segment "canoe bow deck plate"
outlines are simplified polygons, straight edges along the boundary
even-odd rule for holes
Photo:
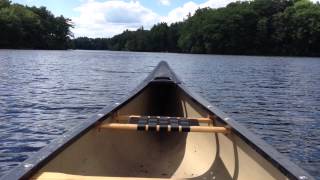
[[[51,179],[96,179],[101,180],[106,179],[190,179],[245,180],[249,179],[266,180],[274,179],[279,180],[293,179],[302,180],[310,180],[315,179],[286,158],[269,145],[202,98],[187,89],[171,69],[166,62],[161,62],[149,76],[129,95],[117,103],[108,106],[89,119],[79,125],[45,147],[3,177],[2,180],[26,179],[40,180]]]

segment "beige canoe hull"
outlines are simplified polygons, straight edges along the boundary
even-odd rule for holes
[[[51,177],[58,177],[70,179],[88,179],[97,177],[102,178],[162,178],[185,179],[255,179],[264,180],[277,179],[279,180],[288,178],[257,152],[234,133],[225,134],[217,133],[202,133],[146,132],[103,129],[98,126],[93,128],[59,154],[42,168],[33,178],[44,179]],[[169,97],[175,97],[170,100],[162,102],[164,106],[169,106],[164,115],[191,117],[207,117],[213,115],[204,109],[176,87],[168,87]],[[146,115],[153,114],[157,110],[152,109],[152,102],[157,102],[160,100],[152,98],[156,89],[153,87],[146,89],[136,97],[122,107],[111,116],[103,121],[102,123],[116,122],[115,116],[135,114]]]

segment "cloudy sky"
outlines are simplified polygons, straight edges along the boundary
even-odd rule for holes
[[[193,14],[195,10],[201,7],[210,7],[214,8],[226,6],[229,3],[236,0],[12,0],[12,2],[29,5],[30,6],[45,6],[56,15],[63,15],[66,17],[71,18],[75,26],[72,31],[76,37],[82,36],[95,37],[109,37],[120,33],[126,29],[133,30],[143,26],[148,29],[153,25],[159,22],[166,22],[170,23],[183,20],[187,15],[189,13]]]

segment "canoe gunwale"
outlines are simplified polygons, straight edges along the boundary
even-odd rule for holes
[[[229,126],[232,133],[234,133],[242,139],[259,154],[266,159],[290,179],[305,180],[313,180],[314,178],[305,171],[290,161],[285,156],[281,154],[270,145],[256,135],[252,133],[246,128],[231,118],[226,114],[195,93],[191,91],[185,86],[171,69],[166,62],[160,62],[158,66],[146,77],[146,79],[126,96],[119,101],[108,106],[99,111],[94,115],[59,137],[51,142],[46,146],[33,154],[29,158],[0,178],[0,180],[5,180],[26,179],[32,176],[48,162],[83,135],[100,122],[104,120],[127,103],[139,95],[151,83],[169,83],[174,84],[180,88],[190,99],[217,117],[216,120]],[[166,79],[160,80],[164,77],[168,77],[170,80]]]

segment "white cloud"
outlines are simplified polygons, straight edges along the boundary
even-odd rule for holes
[[[169,6],[171,4],[170,0],[159,0],[159,1],[162,5]]]
[[[170,11],[167,16],[163,17],[162,16],[162,21],[164,21],[169,23],[178,22],[176,21],[181,21],[185,18],[186,18],[189,13],[192,14],[198,9],[199,5],[191,1],[186,3],[181,7],[176,8]]]
[[[87,0],[74,10],[80,12],[80,16],[71,18],[75,24],[75,27],[73,31],[76,37],[82,36],[95,37],[109,37],[114,35],[120,33],[126,29],[133,30],[137,29],[141,26],[150,27],[154,24],[159,21],[159,16],[151,10],[142,6],[138,1],[134,1],[126,2],[118,0],[114,0],[102,2],[98,2],[94,0]]]
[[[143,6],[136,0],[127,1],[121,0],[107,0],[102,2],[94,0],[83,0],[83,3],[78,7],[73,10],[80,12],[80,15],[72,18],[75,25],[73,32],[76,37],[84,36],[93,37],[110,37],[120,33],[127,29],[131,30],[135,30],[143,25],[147,29],[159,22],[166,22],[171,23],[183,20],[190,13],[192,16],[198,8],[209,7],[215,8],[222,7],[236,0],[209,0],[204,3],[198,4],[192,1],[190,1],[181,6],[170,11],[167,16],[161,16],[149,9]],[[159,0],[160,3],[164,5],[170,5],[170,0]]]
[[[186,3],[182,6],[174,9],[169,12],[167,16],[162,18],[161,20],[166,22],[171,23],[179,21],[181,21],[186,18],[188,14],[193,15],[197,9],[202,8],[208,7],[213,8],[225,7],[227,5],[232,2],[234,2],[237,0],[208,0],[208,1],[198,4],[192,1],[190,1]]]

